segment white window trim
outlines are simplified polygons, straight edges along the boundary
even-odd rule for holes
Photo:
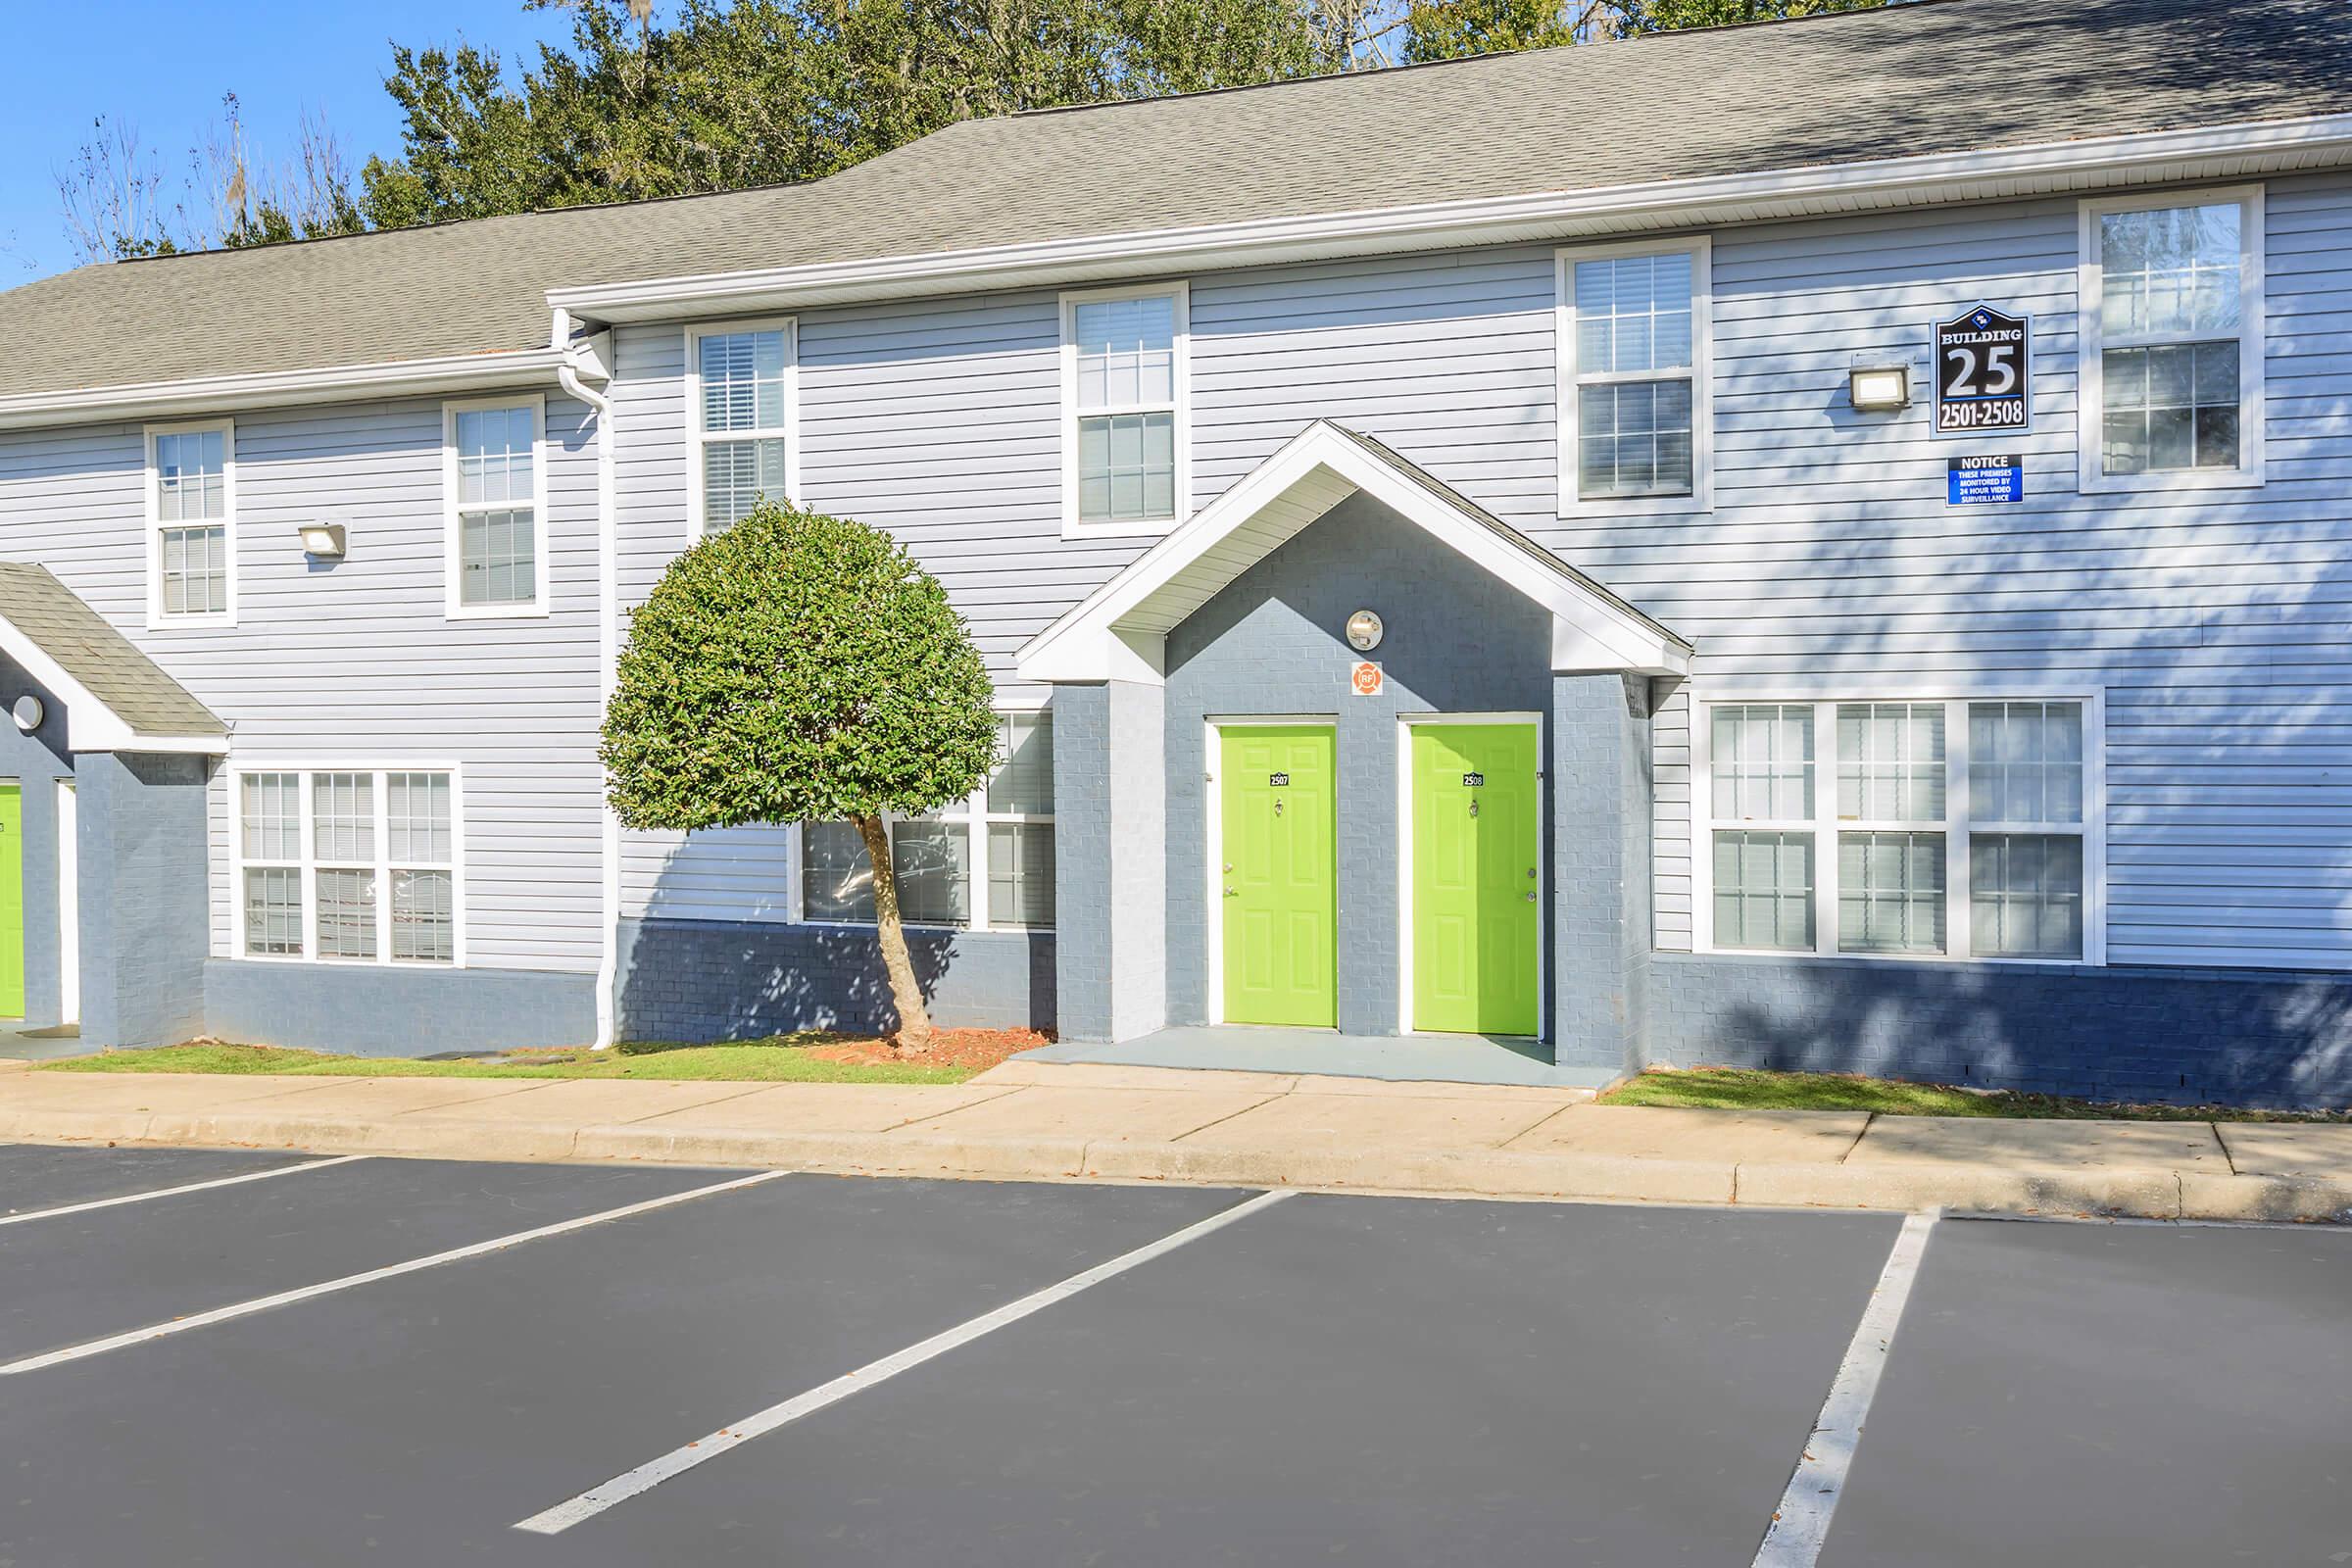
[[[1712,403],[1711,236],[1705,235],[1571,247],[1555,251],[1555,408],[1558,451],[1557,511],[1561,517],[1598,517],[1667,514],[1711,513],[1714,509]],[[1584,382],[1645,381],[1663,379],[1655,372],[1597,372],[1588,378],[1577,371],[1574,269],[1579,262],[1680,253],[1691,256],[1692,409],[1692,489],[1689,495],[1579,499],[1577,388]]]
[[[967,859],[971,918],[965,922],[901,921],[905,929],[967,932],[1051,933],[1057,929],[1061,918],[1057,903],[1053,925],[995,923],[990,920],[986,862],[988,826],[993,823],[1055,825],[1055,813],[993,811],[987,808],[988,780],[984,780],[963,802],[917,819],[961,823],[967,830]],[[803,849],[804,824],[794,824],[789,849],[792,871],[792,922],[821,928],[867,931],[875,930],[875,922],[807,915]],[[997,709],[999,717],[1049,717],[1050,710],[1040,709]],[[895,850],[896,828],[909,817],[890,811],[883,816]]]
[[[450,401],[443,404],[444,433],[443,449],[445,617],[452,620],[544,617],[549,613],[550,552],[548,548],[547,488],[548,446],[544,395],[530,394]],[[462,603],[463,511],[460,496],[458,419],[462,413],[505,410],[528,407],[532,417],[531,457],[533,480],[531,501],[534,540],[534,599],[470,606]],[[470,510],[504,510],[511,502],[502,507],[478,507]]]
[[[144,427],[144,491],[147,628],[153,630],[200,626],[236,626],[239,607],[237,466],[234,419],[219,418],[151,424]],[[162,530],[167,525],[161,515],[157,440],[159,436],[200,433],[219,430],[222,437],[223,546],[226,564],[226,611],[169,614],[163,611]]]
[[[1910,963],[1993,963],[2063,967],[2102,966],[2107,962],[2107,797],[2104,767],[2104,689],[1942,685],[1930,688],[1878,687],[1713,689],[1690,698],[1690,861],[1692,952],[1702,954]],[[2083,814],[2081,823],[2000,824],[1987,833],[2080,833],[2083,843],[2082,955],[2075,958],[2041,958],[2006,956],[1975,956],[1971,952],[1967,704],[1998,701],[2079,703],[2082,709]],[[1835,710],[1840,703],[1945,703],[1946,707],[1946,816],[1940,822],[1902,824],[1873,820],[1841,821],[1838,815]],[[1838,951],[1837,834],[1841,831],[1895,831],[1907,828],[1945,834],[1945,953],[1930,954]],[[1809,831],[1815,836],[1814,951],[1716,947],[1713,938],[1712,836],[1718,826],[1765,831]],[[1752,705],[1809,705],[1815,708],[1814,816],[1809,822],[1716,823],[1712,813],[1711,709]]]
[[[235,957],[251,962],[383,968],[440,972],[467,967],[466,867],[463,764],[444,760],[240,760],[224,771],[228,790],[227,816],[230,856],[229,910]],[[447,963],[393,959],[391,953],[390,841],[388,827],[388,794],[381,777],[389,773],[446,773],[450,777],[452,914],[452,960]],[[376,897],[376,957],[368,959],[322,956],[318,954],[316,914],[317,853],[311,777],[318,773],[368,773],[376,776],[371,788],[377,873],[387,876]],[[304,950],[299,956],[248,952],[245,912],[245,873],[249,864],[268,867],[297,866]],[[301,860],[297,863],[278,859],[248,860],[242,819],[243,782],[251,774],[296,774]]]
[[[2267,339],[2265,294],[2265,186],[2254,184],[2085,199],[2080,204],[2078,244],[2078,423],[2079,488],[2083,493],[2259,487],[2265,482],[2265,348]],[[2170,469],[2138,474],[2110,475],[2103,471],[2103,364],[2101,217],[2115,213],[2230,204],[2240,204],[2240,344],[2239,465],[2233,468]]]
[[[687,502],[684,544],[689,547],[708,537],[705,528],[705,447],[710,443],[781,438],[784,442],[787,497],[797,507],[802,492],[801,407],[796,318],[788,316],[689,324],[685,330],[683,383],[687,465]],[[780,428],[712,432],[703,429],[703,390],[700,369],[700,344],[704,338],[765,331],[780,332],[783,345],[783,422]]]
[[[1193,514],[1192,418],[1190,368],[1189,282],[1179,280],[1061,291],[1059,296],[1062,503],[1062,532],[1065,539],[1155,537],[1171,532]],[[1080,520],[1079,443],[1077,307],[1085,302],[1165,296],[1173,298],[1173,392],[1174,514],[1168,518],[1124,522]],[[1154,403],[1085,410],[1085,416],[1161,411],[1171,406]]]

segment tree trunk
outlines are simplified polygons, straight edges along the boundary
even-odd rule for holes
[[[892,857],[885,822],[878,816],[859,816],[855,820],[865,846],[872,868],[878,939],[900,1023],[898,1041],[901,1052],[919,1054],[929,1050],[933,1029],[912,965],[902,923]]]

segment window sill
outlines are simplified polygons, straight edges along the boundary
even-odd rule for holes
[[[309,957],[301,955],[271,955],[240,953],[231,956],[231,961],[283,965],[295,965],[359,970],[378,970],[393,969],[455,972],[464,970],[466,965],[451,960],[384,959],[376,958]]]
[[[1638,516],[1712,514],[1714,508],[1711,494],[1693,492],[1671,495],[1615,497],[1587,500],[1564,494],[1558,503],[1557,515],[1563,520]]]
[[[1803,961],[1845,961],[1876,964],[1968,966],[1989,964],[2016,965],[2040,969],[2104,967],[2103,961],[2083,957],[2040,958],[2004,956],[1957,956],[1946,954],[1918,954],[1844,952],[1824,953],[1814,950],[1746,949],[1718,947],[1691,948],[1687,956]]]
[[[533,605],[518,603],[463,607],[451,606],[445,608],[445,619],[453,621],[515,620],[546,619],[552,613],[545,604]]]
[[[2138,493],[2188,490],[2261,489],[2266,483],[2262,471],[2245,468],[2223,469],[2211,468],[2151,471],[2133,474],[2083,473],[2079,480],[2080,493]]]
[[[147,629],[151,631],[164,631],[187,629],[233,628],[239,623],[234,612],[220,612],[173,614],[151,612],[147,619]]]
[[[981,929],[968,923],[945,923],[903,920],[902,926],[904,930],[984,936],[1019,936],[1052,935],[1056,928],[1050,925],[994,925]],[[873,921],[803,917],[789,923],[807,928],[870,933],[879,929]]]
[[[1062,523],[1061,533],[1064,540],[1147,538],[1157,538],[1172,532],[1188,519],[1184,516],[1127,521],[1088,522],[1065,516]]]

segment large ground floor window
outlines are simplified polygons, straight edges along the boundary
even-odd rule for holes
[[[1054,925],[1054,775],[1050,718],[1044,713],[1004,714],[1000,720],[999,766],[972,796],[935,813],[888,820],[902,917],[907,923],[975,929],[1043,930]],[[801,829],[802,919],[813,922],[870,923],[875,919],[871,865],[859,832],[850,823],[811,823]]]
[[[456,965],[463,956],[457,775],[449,769],[377,769],[333,767],[238,771],[231,778],[239,956],[372,963]]]
[[[1698,916],[1711,950],[2100,962],[2096,918],[2097,771],[2095,704],[2082,698],[1701,703],[1695,713]]]

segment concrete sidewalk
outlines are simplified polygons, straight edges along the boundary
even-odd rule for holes
[[[265,1147],[483,1159],[646,1160],[927,1176],[1140,1180],[1506,1197],[2248,1220],[2352,1220],[2352,1126],[1912,1118],[1835,1112],[1745,1112],[1593,1105],[1589,1090],[1012,1061],[959,1087],[10,1072],[0,1076],[0,1140]]]

